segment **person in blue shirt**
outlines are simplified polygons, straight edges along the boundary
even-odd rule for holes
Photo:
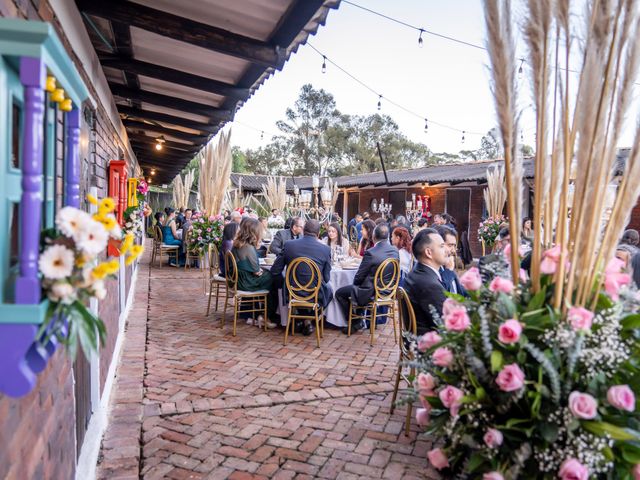
[[[368,220],[370,216],[368,212],[364,212],[360,220],[356,225],[357,235],[357,242],[360,243],[362,239],[362,223],[366,220]]]

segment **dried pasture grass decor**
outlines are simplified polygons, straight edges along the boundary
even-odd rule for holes
[[[201,151],[198,156],[200,163],[199,190],[199,202],[203,211],[210,215],[215,215],[221,211],[226,192],[229,185],[232,162],[231,148],[230,144],[231,130],[226,133],[221,131],[217,143],[209,142]]]
[[[262,184],[262,193],[270,209],[276,209],[283,211],[286,206],[287,199],[286,186],[286,180],[284,177],[268,176],[266,184]]]

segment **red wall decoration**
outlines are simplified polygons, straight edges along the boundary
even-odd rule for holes
[[[109,163],[109,172],[108,195],[114,200],[116,207],[115,214],[118,222],[121,226],[123,223],[123,214],[127,207],[127,181],[126,160],[111,160]],[[108,254],[112,256],[119,256],[119,242],[115,242],[109,241]]]

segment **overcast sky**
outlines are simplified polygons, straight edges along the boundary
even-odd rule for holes
[[[424,133],[424,120],[415,117],[382,100],[382,113],[389,114],[399,125],[402,132],[414,141],[425,142],[432,151],[456,153],[463,149],[475,149],[479,147],[481,135],[496,125],[487,67],[488,59],[485,51],[425,34],[423,47],[419,49],[417,32],[342,2],[339,9],[330,12],[325,26],[320,27],[317,35],[309,37],[309,42],[329,58],[386,97],[429,119],[429,133]],[[303,84],[310,83],[316,88],[322,88],[334,95],[339,110],[344,113],[366,115],[376,113],[378,97],[329,64],[325,74],[321,73],[322,57],[307,45],[303,45],[278,72],[267,81],[237,114],[233,127],[232,143],[243,148],[253,148],[267,144],[273,134],[279,133],[275,123],[284,117],[285,109],[294,103]],[[484,45],[484,20],[481,0],[397,0],[392,2],[381,0],[354,0],[354,2],[411,24],[474,44]],[[522,115],[523,142],[533,146],[535,132],[527,79],[520,80]],[[460,132],[437,126],[436,122],[466,131],[464,145]],[[632,128],[628,128],[628,133],[623,139],[622,146],[630,145]],[[264,140],[260,139],[264,129]]]

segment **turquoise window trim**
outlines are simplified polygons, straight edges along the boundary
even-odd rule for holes
[[[39,325],[43,323],[45,318],[46,313],[49,306],[49,300],[45,299],[38,304],[33,305],[21,304],[4,304],[0,305],[0,324],[32,324]]]
[[[56,197],[56,193],[61,193],[55,191],[56,185],[56,164],[57,160],[56,155],[57,139],[55,138],[56,130],[56,110],[52,105],[47,105],[48,111],[47,122],[45,134],[46,150],[45,169],[43,183],[43,190],[46,182],[46,199],[43,194],[44,213],[45,211],[47,216],[43,218],[45,228],[53,228],[54,224],[54,220]]]
[[[17,57],[26,56],[42,59],[47,67],[56,79],[59,86],[64,89],[67,96],[78,107],[89,97],[89,93],[77,69],[65,50],[54,29],[49,23],[16,19],[0,18],[0,55]]]

